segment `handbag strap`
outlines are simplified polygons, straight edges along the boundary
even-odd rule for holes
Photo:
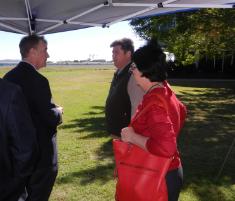
[[[155,101],[148,104],[138,113],[134,116],[131,122],[132,123],[142,115],[143,115],[145,111],[147,111],[150,107],[154,105],[159,106],[165,109],[168,116],[169,112],[168,114],[168,107],[166,101],[163,97],[158,94],[153,94],[153,95],[156,99],[159,102],[155,102]]]

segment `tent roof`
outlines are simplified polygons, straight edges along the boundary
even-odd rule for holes
[[[93,26],[99,26],[104,27],[112,25],[114,23],[132,18],[153,15],[157,15],[191,9],[192,8],[233,8],[235,4],[235,0],[78,0],[65,0],[63,1],[55,0],[0,0],[0,30],[10,32],[25,34],[31,33],[46,34],[66,31],[85,28]]]

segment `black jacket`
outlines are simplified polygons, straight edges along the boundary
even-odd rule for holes
[[[20,62],[16,67],[7,73],[3,78],[14,83],[20,86],[26,98],[32,118],[36,132],[39,146],[40,156],[38,164],[37,169],[50,167],[53,166],[57,166],[57,157],[56,136],[57,126],[62,122],[62,118],[61,114],[52,100],[52,96],[48,80],[45,77],[35,70],[33,66],[25,62]]]
[[[111,84],[108,96],[106,100],[105,111],[105,117],[106,121],[107,131],[110,134],[114,134],[118,136],[120,136],[121,129],[125,127],[130,123],[131,115],[131,104],[127,88],[128,82],[131,74],[129,71],[130,64],[122,70],[119,74],[115,73]]]
[[[37,144],[36,135],[27,105],[24,97],[22,92],[18,86],[12,84],[0,79],[0,147],[0,200],[15,201],[20,194],[24,191],[24,186],[28,178],[32,173],[35,166],[36,161],[38,157],[37,152]]]

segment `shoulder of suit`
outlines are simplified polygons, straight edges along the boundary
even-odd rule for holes
[[[6,80],[0,79],[0,91],[1,95],[4,90],[4,96],[6,92],[11,93],[12,93],[18,90],[20,90],[20,87],[17,85],[13,83]]]
[[[0,86],[6,88],[15,88],[13,87],[17,88],[18,86],[17,85],[6,80],[4,80],[0,78]]]
[[[16,67],[17,68],[20,70],[20,69],[23,70],[27,70],[31,72],[37,72],[34,67],[34,66],[29,63],[23,61],[19,63]]]
[[[35,67],[30,64],[26,62],[22,62],[24,61],[21,62],[16,66],[23,69],[28,70],[28,72],[30,72],[35,75],[38,75],[38,77],[42,78],[47,80],[47,78],[45,77],[34,68]]]

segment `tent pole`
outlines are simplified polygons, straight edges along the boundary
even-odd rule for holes
[[[235,138],[234,138],[231,145],[230,146],[228,151],[223,162],[217,175],[215,180],[217,181],[219,178],[224,168],[225,164],[226,163],[231,152],[234,146],[235,142]]]
[[[4,24],[0,22],[0,26],[7,28],[17,33],[18,33],[22,34],[27,35],[27,33],[19,29],[15,28],[12,27]]]
[[[97,6],[90,9],[70,18],[58,23],[58,24],[51,26],[39,32],[39,34],[43,34],[47,31],[54,29],[64,24],[70,24],[71,21],[76,19],[80,17],[88,14],[106,6],[105,4],[101,4]]]
[[[31,22],[32,16],[29,3],[28,0],[25,0],[26,11],[27,13],[28,20],[29,30],[29,34],[32,35],[32,31]]]
[[[164,7],[167,8],[193,8],[191,7],[196,8],[233,8],[234,5],[232,4],[165,4]]]

